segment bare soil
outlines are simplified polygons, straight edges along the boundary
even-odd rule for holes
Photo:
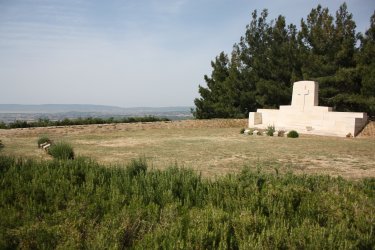
[[[364,138],[375,138],[375,121],[370,121],[365,127],[359,134],[357,137]]]

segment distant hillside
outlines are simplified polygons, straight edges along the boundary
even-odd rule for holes
[[[34,105],[12,104],[0,104],[0,113],[50,113],[73,112],[92,112],[115,113],[123,113],[156,112],[179,112],[190,111],[190,107],[141,107],[124,108],[115,106],[98,105],[84,104],[48,104]]]
[[[32,105],[10,104],[0,104],[0,113],[49,113],[72,112],[121,112],[124,110],[120,107],[100,105],[73,104],[52,104]]]
[[[139,107],[125,108],[113,106],[82,104],[52,104],[32,105],[10,104],[0,104],[0,121],[8,123],[17,120],[22,120],[33,121],[42,118],[47,118],[51,120],[61,120],[65,118],[69,118],[72,119],[80,117],[84,118],[87,117],[94,117],[107,118],[111,117],[148,116],[165,117],[173,120],[188,119],[192,118],[191,107],[184,106],[180,107]]]

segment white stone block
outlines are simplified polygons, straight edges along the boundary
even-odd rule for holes
[[[280,106],[280,109],[258,109],[257,112],[251,112],[249,115],[249,127],[254,127],[262,129],[266,129],[269,124],[274,124],[275,128],[286,130],[296,130],[301,133],[305,133],[323,135],[339,136],[344,137],[349,133],[355,135],[367,124],[367,113],[351,112],[333,112],[331,107],[318,106],[318,83],[311,81],[294,82],[293,88],[292,103],[290,106]]]

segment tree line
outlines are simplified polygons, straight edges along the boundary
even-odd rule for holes
[[[41,118],[36,121],[29,122],[22,120],[17,120],[13,122],[7,124],[3,122],[0,122],[0,129],[26,128],[37,127],[60,126],[84,125],[99,124],[129,123],[146,122],[171,121],[167,118],[151,116],[145,116],[143,117],[133,117],[113,118],[115,117],[105,118],[93,117],[72,119],[66,118],[62,120],[53,121],[46,118]]]
[[[292,86],[295,81],[304,80],[313,80],[319,82],[319,106],[331,106],[337,111],[351,111],[366,112],[370,117],[375,117],[375,10],[370,19],[370,27],[364,34],[356,32],[356,25],[352,15],[348,11],[346,2],[339,7],[334,16],[330,14],[328,8],[324,8],[320,5],[310,11],[306,19],[302,19],[299,29],[293,24],[287,25],[284,16],[280,15],[274,20],[268,21],[268,12],[265,8],[260,14],[255,10],[252,14],[251,22],[246,26],[245,35],[241,37],[239,42],[234,45],[230,56],[222,52],[211,62],[212,72],[210,76],[204,75],[206,87],[199,85],[199,91],[200,97],[194,100],[195,106],[193,113],[194,117],[199,119],[220,118],[238,118],[247,117],[250,111],[254,111],[258,108],[277,108],[281,105],[289,105],[291,101]]]

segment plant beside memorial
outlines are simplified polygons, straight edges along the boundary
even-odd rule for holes
[[[276,130],[275,131],[275,126],[273,125],[269,125],[266,130],[266,134],[269,136],[273,136],[273,135]]]
[[[287,137],[290,138],[298,138],[299,137],[299,133],[296,131],[294,130],[292,130],[288,132]]]
[[[278,133],[278,137],[284,137],[285,135],[285,131],[283,130],[279,130]]]

